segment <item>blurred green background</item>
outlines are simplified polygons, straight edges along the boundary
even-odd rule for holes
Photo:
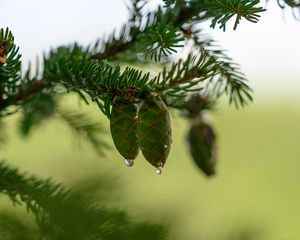
[[[299,23],[293,19],[291,12],[287,8],[284,14],[275,1],[269,1],[267,10],[256,25],[243,21],[236,32],[229,28],[225,33],[220,30],[208,30],[219,41],[221,46],[229,51],[229,56],[241,65],[255,91],[253,104],[239,110],[229,107],[225,98],[218,106],[216,111],[208,116],[216,129],[218,140],[218,162],[217,175],[209,179],[199,172],[191,160],[185,141],[189,124],[174,113],[172,118],[174,138],[171,153],[162,175],[157,176],[151,166],[140,156],[133,168],[126,168],[122,158],[113,147],[109,132],[109,123],[95,106],[80,106],[83,111],[91,111],[107,133],[103,136],[112,147],[104,156],[97,155],[90,145],[83,140],[81,141],[61,122],[51,120],[35,130],[28,139],[20,137],[17,130],[18,116],[9,117],[7,126],[9,142],[1,151],[1,159],[5,159],[9,164],[29,173],[45,178],[51,177],[67,186],[84,191],[86,196],[105,206],[126,210],[137,221],[148,221],[166,225],[170,232],[170,239],[175,240],[187,239],[192,240],[300,240],[300,190],[298,186],[300,181],[300,144],[299,63]],[[89,0],[88,2],[79,0],[49,1],[27,0],[1,1],[1,27],[9,27],[14,33],[25,63],[53,47],[76,41],[83,44],[87,44],[121,26],[127,19],[127,10],[123,1],[117,0],[107,1]],[[27,214],[23,207],[13,207],[5,196],[0,195],[0,226],[6,230],[14,224],[21,234],[16,239],[32,239],[24,237],[35,235],[34,228],[28,229],[28,225],[35,227],[33,216]],[[68,98],[63,103],[78,106],[76,98]],[[154,6],[159,0],[152,0]]]
[[[170,155],[162,175],[156,175],[154,169],[144,159],[141,154],[132,168],[126,168],[122,158],[113,147],[109,132],[109,123],[95,106],[80,106],[85,110],[93,111],[95,116],[108,132],[103,136],[113,148],[105,151],[105,156],[99,156],[84,140],[80,141],[60,122],[52,120],[35,130],[28,139],[20,138],[16,127],[18,116],[9,117],[9,142],[1,152],[2,157],[11,165],[17,166],[20,170],[46,178],[50,176],[67,186],[84,189],[87,196],[92,197],[102,205],[126,210],[137,221],[151,221],[169,226],[170,239],[218,239],[245,240],[250,239],[295,240],[300,238],[300,191],[299,187],[300,153],[299,143],[300,139],[300,106],[297,98],[266,99],[257,94],[255,102],[244,109],[237,110],[233,107],[229,107],[225,100],[218,106],[215,112],[207,116],[215,126],[218,138],[218,161],[217,176],[208,179],[197,169],[191,160],[185,141],[188,128],[188,124],[173,111],[172,118],[174,141]],[[6,197],[0,196],[0,211],[13,211],[20,217],[24,211],[21,207],[14,208]],[[78,105],[76,98],[66,98],[63,105]]]

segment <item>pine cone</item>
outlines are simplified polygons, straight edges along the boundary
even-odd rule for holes
[[[111,133],[115,146],[119,152],[125,159],[129,160],[133,160],[137,157],[139,150],[138,142],[137,137],[137,107],[134,103],[130,103],[124,102],[119,101],[119,102],[113,104],[111,115],[110,124]]]
[[[216,137],[214,132],[212,128],[208,123],[204,122],[201,115],[196,118],[191,127],[187,137],[187,140],[192,157],[197,166],[208,176],[211,176],[215,174],[216,156]]]
[[[171,146],[172,139],[171,132],[171,125],[169,113],[168,109],[164,102],[158,97],[154,97],[144,101],[139,111],[138,123],[137,127],[138,139],[141,150],[144,156],[149,163],[158,168],[163,167],[165,163],[169,153]]]

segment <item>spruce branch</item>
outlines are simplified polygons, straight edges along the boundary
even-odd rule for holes
[[[131,27],[131,25],[126,25],[126,24],[122,26],[119,34],[117,34],[115,30],[107,37],[103,37],[102,39],[98,39],[94,45],[87,47],[90,52],[90,59],[105,60],[103,59],[111,60],[115,60],[117,55],[120,53],[124,52],[130,48],[133,44],[135,41],[137,29],[136,27]]]
[[[3,162],[0,162],[0,193],[7,195],[15,205],[25,205],[27,210],[35,216],[40,236],[40,239],[53,240],[71,239],[74,240],[89,240],[104,239],[102,240],[117,239],[123,240],[132,239],[139,239],[141,232],[150,234],[153,240],[161,240],[166,238],[166,231],[162,226],[145,223],[137,223],[130,221],[125,212],[117,210],[96,207],[94,203],[87,199],[81,194],[65,188],[60,184],[55,183],[49,179],[44,180],[34,176],[28,176],[19,172],[16,168],[12,168]]]
[[[189,54],[186,60],[180,60],[176,63],[174,63],[168,71],[164,68],[162,72],[158,76],[155,80],[156,84],[155,91],[159,93],[163,93],[172,97],[177,96],[184,97],[188,92],[193,91],[199,91],[204,88],[199,86],[199,83],[207,80],[211,78],[216,72],[218,65],[213,57],[209,56],[207,52],[201,51],[197,54]]]
[[[73,69],[74,64],[80,65],[79,61],[84,61],[84,65],[88,70],[84,73],[95,73],[95,63],[90,63],[88,59],[101,59],[114,57],[116,54],[129,50],[146,49],[145,55],[148,55],[156,61],[160,61],[162,55],[166,56],[171,53],[177,51],[174,49],[183,46],[179,44],[182,39],[179,29],[186,22],[191,20],[196,21],[206,19],[209,15],[209,13],[202,14],[206,6],[214,12],[228,9],[243,12],[239,16],[247,17],[247,15],[259,11],[255,6],[258,2],[240,1],[237,9],[236,1],[230,1],[209,3],[205,1],[200,4],[193,1],[177,1],[175,5],[173,1],[167,1],[165,4],[165,9],[159,8],[155,11],[148,13],[144,18],[139,21],[131,20],[129,24],[125,24],[118,36],[114,33],[110,36],[108,40],[102,44],[104,46],[103,50],[99,53],[91,55],[91,47],[85,50],[77,48],[76,54],[72,54],[71,58],[66,57],[63,60],[62,55],[71,56],[66,48],[59,54],[54,54],[61,58],[57,59],[51,53],[49,59],[45,57],[45,70],[42,80],[34,79],[27,82],[21,81],[21,86],[19,77],[14,81],[14,94],[8,98],[4,99],[0,107],[2,109],[14,104],[22,104],[24,100],[45,88],[52,88],[57,84],[67,85],[67,91],[76,91],[84,99],[84,92],[88,93],[106,115],[109,116],[109,104],[113,99],[112,94],[105,94],[107,89],[102,89],[103,87],[96,86],[98,93],[101,91],[103,94],[95,94],[95,85],[86,87],[82,80],[88,82],[90,79],[81,79],[86,77],[81,75],[77,80],[79,72],[72,74],[68,69]],[[132,1],[132,16],[138,16],[145,5],[145,1]],[[135,70],[131,69],[125,71],[123,76],[130,74]],[[67,70],[60,72],[61,76],[54,70]],[[111,71],[111,68],[104,67],[104,70]],[[19,73],[19,69],[13,66],[17,73]],[[240,10],[246,8],[249,12]],[[144,85],[148,80],[146,76]],[[117,69],[114,73],[119,73]],[[67,77],[61,74],[69,75]],[[61,48],[56,51],[60,52]],[[234,9],[229,8],[230,6]]]
[[[12,105],[21,105],[33,97],[46,87],[45,83],[35,78],[36,77],[30,78],[31,72],[30,67],[25,73],[23,77],[21,74],[21,55],[18,53],[19,49],[14,43],[14,36],[8,28],[5,29],[1,28],[0,31],[0,82],[0,110],[3,110]]]
[[[211,19],[211,27],[214,28],[218,25],[224,32],[226,29],[226,25],[229,20],[235,17],[235,21],[233,29],[236,30],[237,26],[242,18],[243,18],[251,22],[256,23],[259,19],[260,15],[258,14],[266,10],[261,7],[256,6],[261,2],[258,0],[224,0],[210,1],[206,0],[202,1],[192,0],[190,2],[191,7],[200,9],[204,10],[196,17],[200,20],[204,20]]]
[[[287,7],[289,7],[292,11],[292,13],[295,19],[300,21],[300,1],[298,0],[277,0],[277,2],[280,8],[285,9]],[[267,1],[268,3],[268,0]]]
[[[0,162],[0,192],[7,195],[11,200],[14,204],[21,205],[22,201],[26,206],[27,211],[34,213],[38,217],[40,213],[41,207],[45,204],[41,203],[46,200],[48,196],[54,196],[62,193],[61,185],[53,184],[49,180],[41,181],[34,177],[26,177],[18,173],[17,169],[11,168],[3,162]]]
[[[145,52],[145,57],[150,57],[150,59],[154,59],[156,62],[160,62],[162,55],[166,57],[171,54],[177,52],[175,48],[183,47],[181,43],[184,39],[179,29],[171,25],[161,24],[163,23],[159,23],[154,26],[148,27],[146,31],[138,35],[138,47],[140,50]]]
[[[157,10],[149,12],[143,16],[140,20],[134,23],[130,20],[128,24],[123,25],[121,28],[120,34],[116,34],[116,30],[105,40],[98,40],[94,47],[90,47],[90,58],[99,60],[103,59],[114,60],[119,59],[121,53],[129,51],[133,54],[141,53],[141,49],[144,49],[145,43],[149,43],[146,48],[155,49],[155,45],[160,47],[164,45],[161,36],[165,34],[164,29],[164,25],[168,25],[169,27],[168,31],[171,38],[178,38],[179,42],[182,39],[176,34],[171,32],[175,29],[180,27],[186,21],[185,17],[182,17],[182,12],[179,6],[176,5],[176,9],[172,8],[167,8],[167,10],[163,10],[160,6]],[[148,32],[154,32],[157,37],[153,39],[145,39],[141,36],[150,37],[152,36]],[[142,39],[145,41],[139,46],[139,40]],[[193,12],[185,13],[183,15],[189,15]],[[156,28],[161,24],[161,28]],[[132,15],[135,14],[133,9]],[[174,28],[170,29],[170,25]],[[154,40],[158,40],[155,43]]]
[[[80,137],[84,137],[85,139],[89,141],[94,148],[99,154],[103,154],[103,148],[109,148],[109,146],[104,140],[100,138],[100,134],[102,135],[104,134],[104,130],[101,126],[101,124],[97,121],[92,120],[87,114],[83,113],[78,113],[77,111],[63,108],[58,106],[55,110],[54,117],[66,123],[70,128],[76,134]]]
[[[260,13],[266,10],[256,5],[259,4],[259,0],[234,0],[218,1],[196,0],[184,1],[180,0],[176,1],[170,1],[168,0],[163,2],[165,4],[164,8],[160,7],[156,10],[143,15],[143,17],[133,23],[132,16],[136,16],[137,7],[131,8],[131,17],[127,24],[123,25],[119,34],[117,34],[115,30],[106,40],[98,40],[94,47],[88,48],[90,49],[91,59],[103,59],[114,60],[119,58],[122,52],[130,51],[134,54],[140,52],[139,46],[139,39],[156,26],[163,25],[168,25],[180,29],[187,23],[193,22],[194,23],[211,20],[211,27],[215,27],[218,25],[225,30],[226,28],[226,24],[231,18],[235,17],[234,29],[236,29],[242,17],[243,18],[251,22],[258,22],[259,14]],[[148,44],[147,48],[152,49],[159,45],[161,41],[158,37],[154,43],[154,39],[148,38]],[[133,1],[133,5],[142,1]],[[162,31],[159,31],[160,35],[164,34],[163,28]],[[159,61],[158,57],[156,60]]]
[[[0,105],[0,110],[3,110],[12,105],[22,105],[26,102],[30,100],[37,94],[48,87],[43,79],[39,80],[33,79],[32,81],[28,82],[25,84],[21,84],[18,88],[18,90],[15,95],[13,95],[3,100],[3,101]]]
[[[142,96],[144,91],[153,89],[171,96],[184,96],[187,92],[198,90],[194,86],[215,74],[217,65],[219,66],[219,74],[226,79],[226,83],[218,93],[222,93],[226,91],[230,94],[230,100],[236,102],[237,98],[242,99],[241,92],[247,95],[249,89],[246,89],[247,85],[244,84],[244,80],[236,68],[235,68],[223,61],[228,59],[222,55],[223,59],[217,63],[213,60],[219,54],[218,50],[209,52],[206,54],[201,53],[195,66],[191,67],[191,63],[196,62],[195,57],[189,56],[185,63],[177,65],[178,71],[175,75],[176,66],[172,66],[168,74],[166,67],[160,75],[151,79],[149,73],[144,74],[142,71],[131,68],[126,68],[123,72],[118,65],[113,67],[107,62],[90,59],[89,52],[85,49],[77,45],[66,47],[61,47],[50,52],[49,56],[44,56],[44,69],[41,80],[37,80],[36,77],[30,79],[30,68],[26,73],[15,95],[4,100],[0,107],[2,110],[11,105],[24,104],[40,91],[44,89],[53,89],[58,85],[63,85],[68,92],[71,91],[78,93],[84,101],[88,103],[86,95],[90,96],[91,100],[96,102],[103,113],[109,118],[111,104],[116,96],[123,96],[129,88],[137,88],[137,96]],[[160,54],[165,53],[163,48],[154,48],[152,54],[156,57],[160,58]],[[220,87],[223,79],[216,82]],[[207,43],[197,42],[201,47]],[[173,44],[179,39],[174,38]],[[165,48],[173,49],[170,46]],[[173,45],[173,47],[177,47],[179,45]],[[232,94],[236,91],[237,95]],[[201,78],[198,77],[201,72]],[[178,34],[174,31],[172,32]]]
[[[277,2],[280,8],[282,8],[282,9],[286,7],[287,6],[291,7],[292,8],[299,8],[300,6],[300,1],[298,0],[277,0]]]
[[[19,129],[23,136],[28,136],[31,132],[33,128],[36,128],[47,120],[54,118],[58,119],[65,123],[78,136],[76,137],[81,137],[91,143],[91,144],[98,153],[102,155],[105,148],[109,148],[108,144],[100,138],[100,134],[104,134],[105,132],[101,125],[98,121],[94,121],[88,114],[84,113],[78,112],[78,110],[72,110],[64,108],[58,105],[58,101],[57,96],[54,96],[48,93],[38,93],[35,97],[23,104],[22,109],[22,116],[20,120]]]
[[[219,49],[215,48],[212,40],[200,41],[194,37],[194,44],[200,47],[200,55],[189,55],[187,59],[174,64],[169,69],[165,68],[158,76],[151,78],[149,73],[145,73],[134,68],[126,68],[123,72],[118,65],[114,66],[102,59],[112,59],[121,53],[136,52],[143,52],[145,57],[149,56],[156,61],[161,61],[161,57],[169,57],[177,48],[182,47],[181,42],[184,38],[189,39],[190,34],[186,34],[185,26],[194,26],[197,22],[212,19],[212,27],[219,23],[225,30],[225,24],[233,15],[237,15],[235,28],[241,18],[256,21],[256,14],[263,10],[257,7],[257,1],[239,1],[238,6],[236,1],[211,2],[207,1],[165,1],[165,6],[147,14],[142,14],[146,1],[132,0],[131,17],[129,23],[125,24],[117,35],[114,31],[102,45],[102,50],[96,54],[99,42],[95,46],[84,48],[77,45],[62,47],[52,50],[48,56],[44,56],[44,70],[40,73],[36,73],[36,77],[31,77],[30,67],[22,78],[20,74],[20,56],[17,48],[13,43],[13,36],[9,30],[1,30],[0,39],[0,55],[1,59],[0,70],[0,77],[5,78],[0,84],[2,89],[0,109],[3,110],[13,105],[24,106],[24,120],[30,121],[23,121],[23,132],[28,132],[32,123],[40,120],[38,108],[34,107],[30,110],[27,106],[32,106],[36,96],[43,92],[47,92],[56,95],[56,86],[64,86],[67,92],[77,92],[85,102],[89,103],[88,97],[97,104],[103,113],[110,119],[111,105],[116,96],[124,97],[130,89],[135,89],[136,93],[134,97],[142,100],[146,91],[151,91],[161,94],[165,97],[182,97],[193,91],[201,91],[208,95],[219,96],[224,93],[229,94],[230,102],[243,105],[246,99],[251,100],[250,89],[246,83],[245,77],[231,60]],[[99,145],[92,136],[88,134],[93,145]],[[65,120],[71,116],[66,113]]]
[[[0,97],[0,104],[5,99],[15,94],[18,88],[20,81],[20,74],[21,60],[20,62],[21,55],[18,53],[19,49],[14,43],[14,37],[11,31],[7,28],[4,30],[2,27],[0,30]]]
[[[33,127],[35,128],[48,119],[52,116],[57,105],[57,104],[56,100],[52,94],[40,92],[32,97],[30,101],[27,101],[22,104],[22,117],[20,121],[20,131],[23,136],[28,136],[31,131]]]
[[[22,117],[20,121],[20,128],[21,132],[24,136],[28,136],[32,129],[38,127],[41,123],[54,117],[61,120],[69,126],[79,137],[83,137],[91,143],[94,148],[99,154],[103,154],[103,148],[108,148],[108,145],[100,138],[99,134],[103,134],[104,132],[99,122],[92,120],[87,114],[79,112],[75,110],[65,109],[58,105],[58,96],[51,93],[40,92],[28,101],[22,104]]]
[[[190,38],[193,42],[195,46],[197,46],[209,56],[214,57],[217,63],[218,68],[214,77],[210,79],[204,89],[203,94],[209,96],[213,99],[215,99],[224,94],[229,95],[229,103],[234,103],[237,108],[239,105],[243,106],[253,99],[251,95],[252,91],[247,82],[248,81],[245,75],[241,71],[239,65],[233,61],[219,45],[210,36],[206,34],[200,29],[189,29],[190,33]]]
[[[131,68],[127,68],[122,72],[118,66],[114,67],[104,61],[100,61],[90,60],[84,57],[77,58],[76,49],[71,50],[66,54],[65,49],[63,50],[64,54],[59,51],[53,52],[53,56],[49,58],[45,65],[45,74],[48,79],[52,79],[65,86],[68,91],[83,92],[89,95],[92,101],[96,101],[100,108],[107,117],[110,117],[110,106],[115,96],[123,96],[129,88],[136,88],[137,92],[136,97],[142,98],[144,92],[149,90],[166,95],[164,96],[180,97],[184,96],[191,91],[198,91],[203,88],[207,88],[212,85],[218,86],[217,94],[220,95],[226,90],[230,95],[230,99],[236,103],[237,98],[242,102],[244,101],[240,97],[240,91],[244,91],[247,96],[250,95],[247,90],[250,90],[244,82],[244,78],[236,73],[237,69],[227,65],[223,62],[227,59],[222,55],[223,58],[217,55],[218,50],[210,52],[203,49],[197,54],[190,54],[185,61],[180,60],[179,62],[172,65],[170,69],[165,68],[158,76],[151,79],[149,73],[145,74],[141,71]],[[206,82],[206,85],[199,86],[199,82]],[[213,95],[215,90],[210,89]],[[214,80],[219,76],[218,80]],[[208,92],[208,89],[203,90]]]
[[[165,4],[164,7],[172,7],[170,6],[176,3],[176,0],[163,0],[164,4]]]
[[[110,116],[110,106],[115,96],[123,96],[127,89],[131,88],[144,89],[149,81],[150,77],[149,73],[144,74],[142,71],[128,67],[122,72],[120,66],[113,66],[105,61],[90,60],[83,55],[78,54],[78,47],[74,48],[62,48],[56,52],[53,52],[49,59],[45,61],[45,67],[44,76],[48,81],[63,85],[68,91],[73,91],[79,93],[81,97],[84,97],[83,92],[90,96],[91,100],[96,102],[103,113],[109,118]]]
[[[128,11],[129,9],[130,17],[130,23],[133,25],[139,25],[141,22],[143,15],[143,10],[147,4],[147,0],[131,0],[130,2],[130,6],[127,6]]]

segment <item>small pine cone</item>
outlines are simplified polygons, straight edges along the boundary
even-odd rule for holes
[[[0,54],[0,63],[4,64],[7,63],[7,59],[5,55],[1,56]]]
[[[144,101],[139,111],[139,115],[138,120],[137,129],[139,145],[144,156],[149,163],[158,168],[163,167],[170,151],[172,141],[171,130],[171,125],[169,113],[168,109],[164,102],[158,97],[154,97]]]
[[[1,41],[0,43],[0,63],[5,64],[7,62],[7,58],[5,53],[6,51],[6,50],[3,43]]]
[[[110,123],[110,127],[111,133],[115,146],[119,152],[125,159],[129,160],[133,160],[137,157],[139,150],[138,142],[137,137],[137,106],[133,103],[128,103],[119,101],[113,104],[111,115]]]
[[[196,164],[207,176],[211,176],[215,174],[216,156],[216,137],[214,132],[212,128],[209,124],[204,122],[200,116],[198,116],[193,123],[188,134],[187,139],[188,145],[193,159]]]

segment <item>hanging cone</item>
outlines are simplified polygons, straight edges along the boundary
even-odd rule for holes
[[[195,122],[193,122],[187,137],[187,140],[192,157],[197,166],[208,176],[211,176],[215,174],[216,156],[216,137],[214,132],[211,126],[203,121],[200,114],[195,120]]]
[[[147,161],[154,166],[158,168],[163,167],[170,151],[172,139],[171,132],[171,125],[169,113],[168,109],[164,102],[158,97],[152,97],[152,98],[145,100],[140,108],[139,113],[137,129],[139,145],[144,156]]]
[[[5,64],[7,62],[6,49],[3,42],[0,41],[0,63]]]
[[[137,157],[139,150],[137,136],[137,106],[133,103],[129,103],[120,101],[113,104],[111,115],[110,123],[110,127],[111,133],[115,146],[119,152],[125,159],[129,160],[133,160]]]

